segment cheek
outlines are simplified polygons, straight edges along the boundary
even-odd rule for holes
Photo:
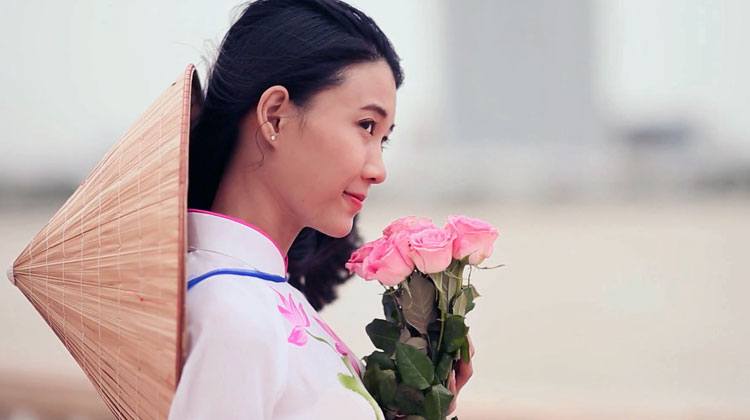
[[[331,166],[336,168],[336,174],[345,184],[346,188],[359,177],[361,176],[362,169],[365,161],[366,151],[364,147],[357,145],[357,146],[348,148],[346,151],[342,151],[334,161],[336,164]]]
[[[333,132],[329,126],[325,133],[309,128],[307,137],[301,142],[304,146],[296,150],[294,162],[296,168],[292,170],[299,180],[298,190],[301,195],[305,196],[308,203],[326,201],[339,198],[342,192],[347,188],[361,175],[361,171],[365,161],[367,152],[365,142],[356,132],[343,129]]]
[[[357,136],[356,133],[342,133],[337,137],[330,137],[319,149],[321,162],[320,167],[329,181],[343,183],[346,188],[360,173],[366,158],[366,146],[362,138]]]
[[[324,195],[332,197],[340,195],[343,191],[352,186],[361,173],[360,167],[355,165],[355,161],[351,159],[341,156],[320,169],[320,173],[319,182],[313,188]]]

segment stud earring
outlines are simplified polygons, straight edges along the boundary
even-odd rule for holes
[[[276,140],[277,134],[275,134],[275,133],[271,135],[271,140],[274,141]],[[270,123],[270,121],[266,121],[262,124],[269,123]]]

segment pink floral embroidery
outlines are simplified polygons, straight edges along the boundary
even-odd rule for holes
[[[300,346],[304,346],[307,342],[308,339],[305,328],[309,327],[311,324],[303,308],[302,303],[296,303],[293,299],[291,293],[286,298],[279,292],[274,289],[273,290],[278,294],[282,301],[282,305],[276,305],[279,311],[293,326],[292,330],[288,338],[288,342]]]
[[[352,367],[356,370],[358,375],[362,377],[358,361],[351,350],[348,347],[336,334],[332,329],[326,322],[319,318],[314,316],[315,321],[321,326],[335,342],[335,347],[338,353],[342,355],[347,357],[351,363]]]
[[[285,296],[274,288],[270,288],[280,297],[282,303],[276,306],[280,313],[291,323],[293,327],[288,337],[287,341],[292,344],[299,346],[304,346],[308,340],[308,334],[319,340],[330,344],[324,339],[312,335],[307,329],[311,324],[302,304],[294,301],[291,293]],[[334,348],[341,356],[347,357],[352,367],[361,378],[361,371],[359,366],[359,362],[347,345],[342,341],[328,324],[320,318],[313,316],[318,325],[324,330],[335,343]]]

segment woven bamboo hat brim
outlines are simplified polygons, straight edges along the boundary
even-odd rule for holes
[[[8,271],[8,276],[39,312],[79,364],[116,417],[126,419],[166,418],[182,368],[187,201],[188,145],[191,111],[196,115],[202,99],[199,81],[193,65],[189,65],[185,71],[142,115],[104,157],[51,219],[24,249]]]

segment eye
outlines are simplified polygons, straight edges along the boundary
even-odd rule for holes
[[[366,130],[371,136],[373,133],[374,128],[375,124],[375,121],[371,120],[365,120],[360,122],[360,126]],[[384,149],[386,148],[386,144],[391,140],[386,136],[381,140],[381,148]],[[372,128],[368,130],[368,127]]]
[[[370,120],[365,120],[360,122],[360,126],[366,130],[372,135],[372,130],[374,130],[375,122],[376,121]],[[366,128],[368,125],[372,127],[371,131]]]

